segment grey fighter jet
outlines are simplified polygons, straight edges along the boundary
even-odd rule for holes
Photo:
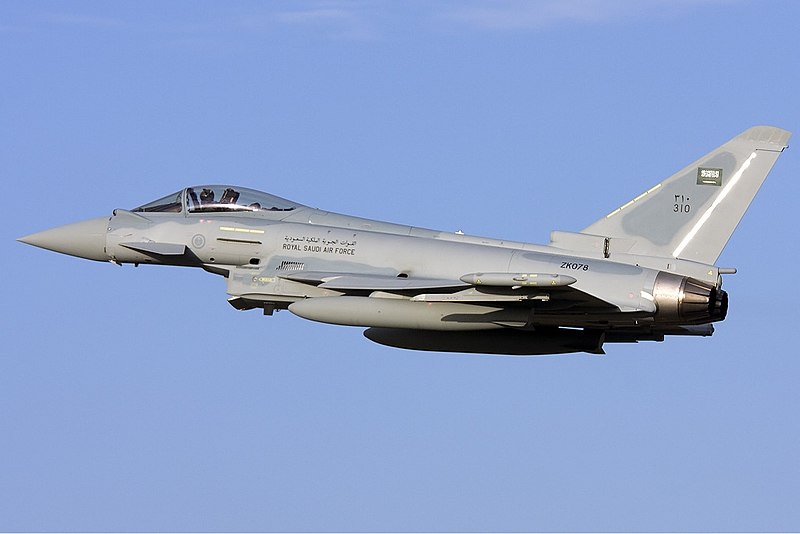
[[[258,191],[229,185],[192,186],[130,210],[116,208],[111,215],[70,224],[19,238],[23,243],[82,258],[118,263],[195,266],[226,278],[229,303],[238,310],[262,309],[266,316],[285,309],[300,317],[331,324],[366,327],[365,336],[376,343],[414,350],[526,355],[580,352],[603,354],[603,343],[661,341],[667,336],[710,336],[713,323],[725,319],[729,302],[720,277],[736,271],[715,266],[718,257],[791,135],[783,129],[758,125],[746,131],[661,182],[642,192],[579,232],[552,231],[549,245],[536,245],[405,226],[324,211]]]

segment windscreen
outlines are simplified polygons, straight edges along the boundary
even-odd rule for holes
[[[135,208],[130,211],[139,212],[169,212],[180,213],[182,210],[182,196],[183,190]]]

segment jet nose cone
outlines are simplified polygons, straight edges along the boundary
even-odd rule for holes
[[[49,250],[82,258],[106,262],[109,258],[105,252],[106,240],[106,235],[109,219],[108,217],[102,217],[61,226],[22,237],[16,240],[24,243]]]

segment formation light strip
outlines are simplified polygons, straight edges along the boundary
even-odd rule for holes
[[[730,180],[713,202],[712,204],[703,214],[673,252],[673,257],[678,257],[683,251],[710,217],[713,212],[717,207],[726,197],[739,180],[745,171],[750,165],[752,161],[758,155],[754,150],[737,172],[732,176]]]
[[[230,227],[221,226],[218,230],[225,231],[236,232],[249,233],[260,234],[264,234],[264,230],[253,229]]]

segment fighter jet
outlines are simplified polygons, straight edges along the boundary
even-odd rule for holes
[[[433,351],[517,355],[561,354],[575,352],[602,354],[604,343],[662,341],[668,336],[711,336],[714,323],[726,318],[729,297],[722,287],[722,275],[736,273],[736,269],[716,267],[717,259],[792,134],[778,127],[758,126],[749,129],[674,174],[623,203],[580,232],[553,231],[546,246],[406,226],[320,210],[270,194],[231,185],[191,186],[133,209],[117,209],[109,216],[69,224],[19,238],[23,243],[82,258],[118,264],[152,264],[197,267],[226,278],[229,303],[238,310],[261,309],[266,316],[285,309],[302,318],[339,325],[366,327],[364,335],[374,342],[398,348]]]

